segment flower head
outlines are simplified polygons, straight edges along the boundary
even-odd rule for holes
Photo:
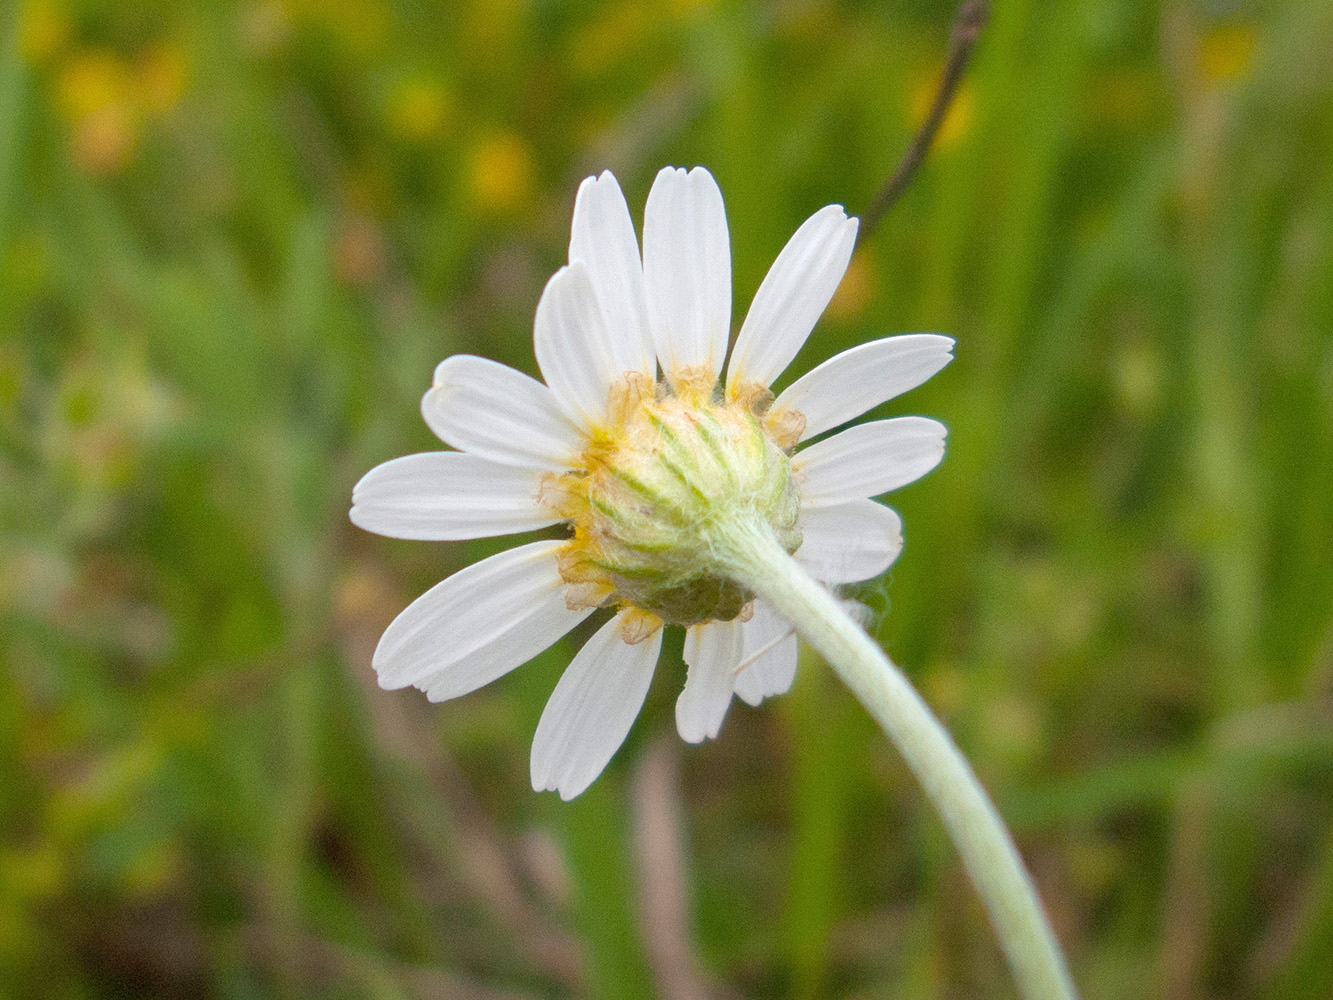
[[[722,196],[708,171],[665,168],[657,176],[645,208],[642,256],[624,197],[610,172],[583,181],[575,205],[568,264],[550,280],[537,307],[533,344],[545,384],[493,361],[463,354],[443,360],[421,405],[426,424],[453,450],[405,456],[372,469],[355,487],[351,519],[365,529],[398,538],[445,540],[510,534],[564,524],[567,537],[520,545],[461,570],[413,602],[387,629],[373,657],[381,687],[418,686],[434,701],[466,694],[522,664],[602,607],[616,612],[582,647],[556,686],[539,723],[530,760],[533,785],[572,798],[591,784],[623,741],[648,691],[666,625],[684,625],[687,678],[676,708],[677,730],[690,743],[716,736],[734,694],[753,705],[791,687],[797,656],[794,628],[729,574],[732,548],[746,532],[767,532],[817,579],[835,585],[877,577],[901,549],[901,524],[895,512],[869,499],[919,478],[942,458],[946,429],[932,419],[905,417],[861,424],[801,448],[802,443],[925,381],[951,360],[952,339],[924,333],[861,344],[820,365],[775,397],[769,387],[797,354],[837,287],[852,253],[858,223],[836,205],[819,210],[796,231],[760,286],[724,370],[731,322],[730,250]]]

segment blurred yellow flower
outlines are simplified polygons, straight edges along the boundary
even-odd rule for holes
[[[62,69],[57,84],[57,94],[61,109],[69,118],[78,118],[97,113],[117,104],[128,103],[132,92],[131,75],[127,64],[115,54],[105,50],[89,49],[74,54]]]
[[[139,138],[139,124],[125,105],[113,105],[83,117],[73,124],[71,138],[74,158],[79,167],[91,174],[102,175],[115,173],[127,166],[132,159]]]
[[[1208,82],[1219,83],[1243,79],[1250,75],[1257,38],[1255,27],[1248,23],[1240,22],[1220,26],[1206,32],[1196,41],[1194,57],[1196,70]]]
[[[188,74],[186,54],[178,44],[168,42],[146,48],[132,63],[113,52],[101,49],[85,49],[74,53],[62,67],[55,84],[56,104],[67,122],[73,156],[80,169],[95,175],[112,174],[124,168],[133,158],[145,119],[168,114],[178,105],[186,87]]]
[[[970,130],[975,114],[975,97],[970,81],[964,80],[956,92],[935,138],[935,149],[946,149],[956,145]],[[918,128],[927,118],[938,90],[941,71],[939,67],[933,67],[919,75],[912,88],[909,104],[909,116],[913,129]]]
[[[856,318],[862,313],[877,291],[876,274],[867,252],[863,251],[853,255],[838,287],[824,314],[830,319],[837,322],[847,322]]]
[[[486,137],[475,146],[469,158],[466,175],[468,195],[483,214],[507,214],[521,209],[531,198],[534,172],[533,158],[529,148],[522,138],[512,132],[500,132]]]
[[[29,63],[38,64],[48,61],[63,49],[70,35],[70,18],[62,5],[48,0],[29,0],[24,10],[20,33],[20,46],[22,55]]]
[[[424,79],[410,79],[400,82],[390,93],[385,112],[387,129],[396,137],[411,142],[425,144],[437,139],[444,133],[452,108],[452,97],[448,90],[437,82]]]
[[[180,45],[168,42],[153,46],[141,53],[136,62],[135,77],[136,94],[144,109],[155,114],[164,115],[172,111],[178,105],[186,87],[188,77],[187,54]]]
[[[102,50],[85,50],[72,56],[62,69],[56,84],[57,102],[69,125],[73,156],[77,164],[88,173],[99,175],[113,173],[123,168],[131,159],[138,140],[140,117],[135,106],[135,93],[130,70],[127,64],[115,54]]]

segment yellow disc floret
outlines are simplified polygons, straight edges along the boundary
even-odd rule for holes
[[[799,548],[798,495],[790,461],[792,414],[769,420],[764,410],[773,397],[762,389],[721,399],[710,376],[685,372],[652,386],[644,377],[630,375],[613,390],[608,426],[596,431],[574,470],[546,484],[542,498],[566,516],[574,533],[559,561],[571,606],[619,605],[645,612],[640,629],[646,636],[657,622],[687,625],[713,620],[731,620],[742,614],[752,596],[725,574],[727,541],[738,528],[767,528],[789,552]]]

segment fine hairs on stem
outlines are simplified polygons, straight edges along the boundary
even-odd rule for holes
[[[1027,1000],[1075,1000],[1077,994],[1034,887],[1011,837],[982,786],[950,736],[899,669],[847,614],[836,599],[793,560],[767,529],[738,527],[734,534],[730,573],[796,625],[798,634],[819,652],[894,742],[939,813],[984,904],[1022,996]]]

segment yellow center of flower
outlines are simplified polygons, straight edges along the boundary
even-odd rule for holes
[[[689,625],[712,620],[731,620],[743,614],[752,596],[725,574],[727,540],[739,527],[767,527],[788,551],[799,549],[798,496],[789,455],[805,420],[797,413],[767,414],[773,395],[757,385],[722,399],[711,374],[686,371],[656,385],[633,373],[613,389],[607,427],[596,430],[573,470],[544,484],[542,499],[568,519],[574,533],[559,560],[571,607],[619,605],[645,613],[628,617],[629,641],[647,636],[661,623]]]

